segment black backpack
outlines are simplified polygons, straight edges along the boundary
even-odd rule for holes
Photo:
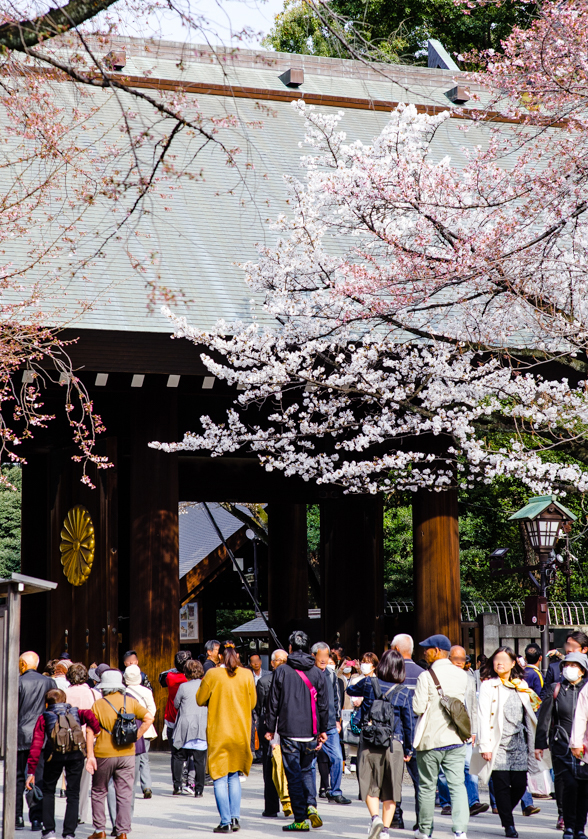
[[[388,698],[396,690],[402,685],[395,685],[383,695],[377,678],[371,677],[372,686],[375,697],[367,717],[363,724],[362,731],[364,742],[372,746],[386,748],[390,748],[392,744],[395,726],[394,713],[394,707]]]
[[[116,709],[105,696],[104,699],[117,714],[117,718],[111,731],[102,726],[103,729],[112,735],[113,741],[116,746],[126,746],[135,743],[137,740],[138,729],[135,715],[126,713],[126,695],[124,695],[123,707],[122,711]]]

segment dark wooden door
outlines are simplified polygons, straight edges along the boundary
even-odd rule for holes
[[[105,441],[107,455],[113,466],[105,470],[95,470],[92,466],[90,474],[95,490],[81,483],[81,465],[71,460],[72,450],[60,451],[54,454],[50,466],[50,499],[49,578],[58,582],[58,588],[49,596],[48,617],[50,644],[50,656],[56,658],[67,649],[73,661],[81,661],[87,666],[94,662],[118,666],[118,593],[117,486],[117,448],[115,438]],[[72,585],[65,576],[60,548],[63,525],[68,512],[77,505],[85,507],[91,516],[95,539],[95,553],[90,575],[82,585]]]

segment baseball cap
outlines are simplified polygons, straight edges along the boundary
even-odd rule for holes
[[[430,636],[420,643],[421,648],[437,648],[449,652],[451,649],[451,643],[448,637],[439,633],[434,635]]]

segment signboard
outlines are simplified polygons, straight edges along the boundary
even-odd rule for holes
[[[182,606],[180,610],[180,642],[199,642],[199,636],[198,603],[195,601]]]

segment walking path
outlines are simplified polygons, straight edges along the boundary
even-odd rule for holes
[[[154,796],[151,800],[137,799],[133,824],[133,839],[193,839],[197,836],[212,836],[212,830],[219,822],[212,787],[206,787],[203,798],[195,799],[191,796],[172,796],[168,753],[153,753],[151,757]],[[324,821],[323,829],[311,832],[318,837],[353,839],[366,836],[369,822],[365,805],[357,800],[357,783],[354,774],[343,778],[343,793],[354,801],[351,805],[343,806],[319,802],[319,810]],[[255,765],[248,779],[243,779],[242,819],[241,839],[252,839],[256,837],[283,836],[282,827],[286,822],[283,816],[276,820],[262,818],[263,802],[262,767]],[[521,839],[561,839],[561,833],[555,832],[556,806],[554,801],[538,801],[542,813],[528,818],[523,817],[519,808],[514,817]],[[488,812],[470,820],[469,837],[503,837],[504,833],[497,817]],[[403,787],[406,830],[392,830],[389,835],[397,839],[408,839],[413,835],[410,829],[414,822],[414,800],[412,784],[408,780]],[[437,808],[434,838],[452,839],[451,818],[441,815]],[[57,798],[56,809],[59,837],[66,800]],[[76,837],[86,839],[92,831],[91,825],[79,825]],[[18,839],[26,839],[33,834],[26,830],[17,834]],[[481,801],[488,801],[488,790],[481,791]]]

